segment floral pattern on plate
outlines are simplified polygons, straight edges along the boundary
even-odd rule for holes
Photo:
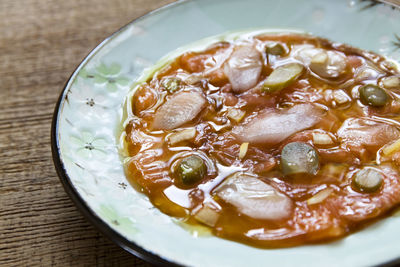
[[[100,44],[75,71],[63,92],[63,97],[56,118],[56,150],[63,165],[66,178],[82,198],[84,203],[96,216],[95,220],[99,220],[129,241],[167,261],[193,266],[229,266],[262,265],[267,261],[270,265],[291,266],[318,266],[322,262],[327,266],[360,266],[380,264],[400,257],[398,250],[400,237],[399,225],[400,217],[393,217],[375,224],[371,227],[337,242],[286,249],[262,250],[210,236],[196,237],[201,233],[195,231],[191,233],[178,225],[176,221],[155,209],[145,196],[131,187],[125,177],[118,149],[118,138],[121,128],[124,99],[143,70],[159,60],[162,56],[179,47],[206,37],[242,29],[256,28],[292,29],[306,31],[316,35],[377,52],[400,61],[400,10],[374,1],[324,0],[310,0],[305,3],[297,0],[271,1],[260,0],[244,1],[221,0],[216,3],[210,0],[181,1],[167,8],[161,9],[133,22]],[[378,235],[383,248],[376,249]],[[211,42],[224,37],[220,35],[207,41]],[[370,256],[365,257],[365,250]]]

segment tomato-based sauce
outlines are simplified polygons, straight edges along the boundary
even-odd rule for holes
[[[400,76],[394,64],[376,54],[308,35],[288,34],[266,34],[213,44],[201,52],[186,52],[156,72],[145,82],[137,86],[129,104],[128,116],[124,134],[125,150],[128,156],[126,167],[127,176],[150,200],[160,210],[189,224],[199,224],[207,227],[217,236],[260,247],[284,247],[335,239],[349,234],[372,220],[383,216],[400,202],[399,166],[400,162]]]

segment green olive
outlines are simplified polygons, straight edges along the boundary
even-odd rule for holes
[[[372,193],[377,191],[381,186],[383,181],[383,176],[381,173],[374,169],[370,168],[365,168],[360,170],[353,176],[352,183],[354,189],[360,192]]]
[[[278,91],[290,85],[291,84],[300,76],[304,69],[303,65],[302,65],[298,63],[288,63],[290,64],[283,65],[278,67],[272,71],[272,72],[267,78],[264,83],[262,90],[268,92],[273,92]]]
[[[180,87],[181,83],[181,80],[178,78],[172,77],[168,77],[170,78],[165,78],[162,82],[162,86],[167,90],[172,93],[173,92],[177,91]]]
[[[278,43],[271,43],[273,44],[268,44],[265,49],[267,54],[276,55],[282,56],[283,55],[287,52],[286,51],[282,44]]]
[[[312,147],[306,143],[298,142],[287,143],[283,149],[281,153],[281,165],[282,171],[284,175],[289,175],[293,174],[302,173],[316,174],[319,168],[319,159],[317,151]]]
[[[179,178],[179,182],[184,185],[191,185],[195,184],[203,179],[206,174],[207,170],[207,168],[202,158],[196,155],[190,155],[180,160],[175,169],[175,172],[178,178]]]
[[[364,85],[366,86],[362,86],[359,90],[360,95],[360,99],[363,104],[375,107],[380,107],[384,106],[387,102],[389,98],[385,90],[375,85]]]

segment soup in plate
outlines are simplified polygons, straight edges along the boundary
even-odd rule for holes
[[[188,224],[206,226],[216,236],[259,247],[270,248],[293,246],[336,239],[355,231],[375,219],[384,216],[400,203],[400,94],[400,76],[395,63],[374,53],[306,34],[277,33],[271,34],[248,35],[233,40],[216,42],[200,51],[185,52],[157,69],[142,83],[137,84],[127,100],[127,115],[122,136],[125,158],[126,173],[132,184],[149,197],[154,206],[163,212]]]

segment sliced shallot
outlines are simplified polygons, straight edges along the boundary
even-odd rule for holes
[[[291,135],[299,131],[304,130],[313,126],[320,121],[323,116],[324,111],[313,104],[298,104],[290,108],[279,111],[265,112],[254,118],[244,125],[238,126],[233,129],[233,134],[242,142],[276,144],[282,141]]]
[[[224,71],[230,82],[232,86],[232,90],[235,92],[243,92],[255,86],[257,83],[261,73],[262,67],[262,58],[260,52],[256,50],[253,46],[245,45],[247,46],[241,46],[235,49],[230,57],[224,66]]]
[[[200,112],[203,108],[206,102],[205,98],[200,92],[194,91],[188,92],[184,91],[178,93],[174,95],[158,109],[155,115],[153,125],[153,129],[171,130],[176,128],[194,119]]]

